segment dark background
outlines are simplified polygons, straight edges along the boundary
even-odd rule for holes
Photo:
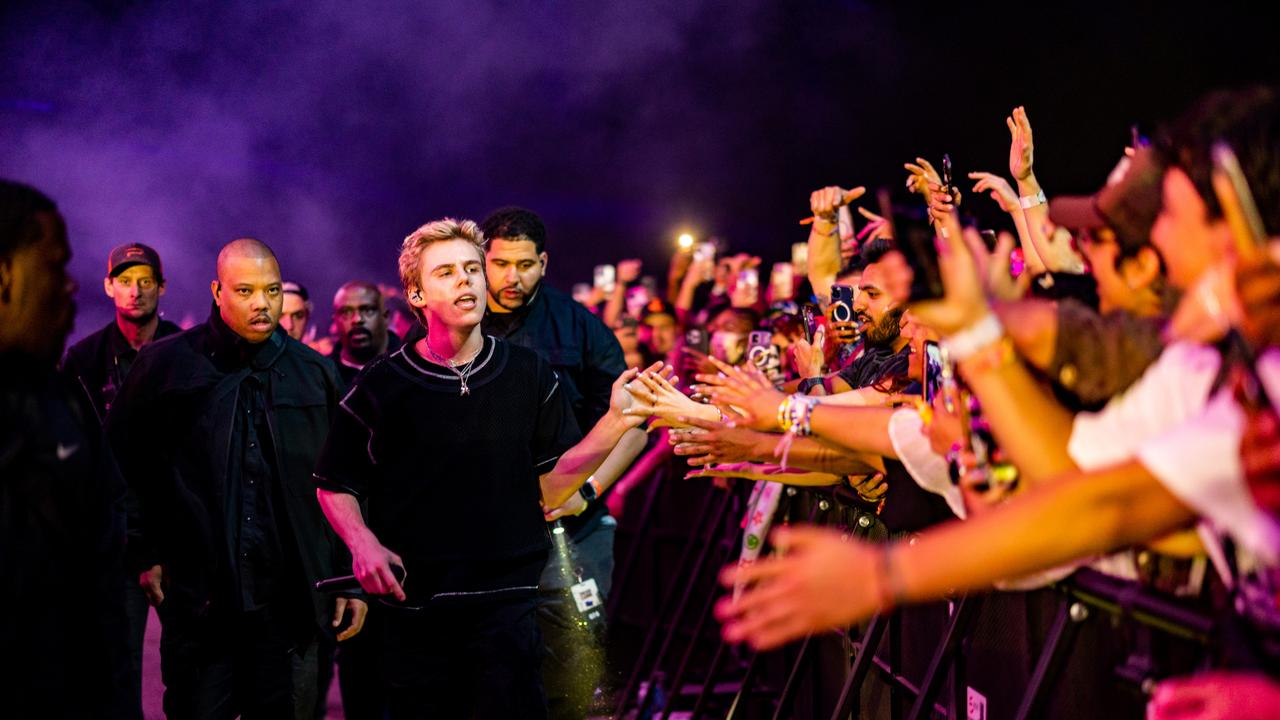
[[[636,255],[660,278],[677,232],[722,236],[733,247],[781,259],[789,243],[803,240],[808,192],[826,184],[901,184],[901,162],[951,153],[958,173],[980,168],[1007,174],[1007,113],[1026,104],[1035,130],[1037,173],[1050,194],[1096,190],[1122,151],[1133,121],[1149,130],[1211,87],[1280,78],[1274,23],[1249,9],[1219,3],[1177,7],[1165,3],[951,4],[947,8],[860,2],[519,2],[468,0],[441,3],[259,2],[174,3],[114,1],[0,4],[0,175],[33,183],[57,199],[69,221],[81,294],[77,337],[107,322],[111,307],[99,289],[109,247],[135,239],[157,247],[165,259],[170,290],[163,305],[170,319],[205,315],[216,248],[237,235],[259,236],[277,249],[286,277],[308,284],[322,309],[338,283],[357,276],[394,283],[398,241],[418,224],[445,215],[479,218],[493,207],[516,202],[540,212],[550,229],[551,281],[562,287],[590,279],[591,265]]]

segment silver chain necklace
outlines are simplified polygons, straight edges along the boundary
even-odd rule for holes
[[[463,364],[457,363],[452,359],[444,358],[431,349],[429,343],[423,342],[427,352],[435,362],[448,368],[457,376],[460,382],[460,396],[466,396],[470,394],[468,379],[473,372],[473,367],[479,355],[483,349],[483,339],[481,346],[467,363]]]

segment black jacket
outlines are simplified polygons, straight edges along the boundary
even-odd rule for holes
[[[239,481],[228,476],[231,437],[240,384],[254,370],[268,370],[267,413],[284,508],[276,513],[288,521],[281,535],[289,539],[302,567],[288,593],[290,619],[301,633],[314,631],[306,612],[319,627],[325,627],[329,610],[327,600],[310,588],[316,579],[350,572],[350,557],[326,521],[316,499],[311,475],[338,403],[339,382],[329,360],[278,330],[265,342],[251,347],[228,330],[215,309],[206,323],[144,347],[108,415],[105,430],[138,507],[129,517],[129,560],[136,571],[162,564],[167,578],[166,603],[174,611],[200,616],[221,612],[234,605],[228,581],[235,566],[226,508],[230,483]]]
[[[140,718],[136,697],[130,698],[128,690],[136,680],[129,669],[122,588],[125,540],[124,485],[102,441],[100,427],[86,399],[50,366],[21,358],[0,356],[0,594],[7,612],[0,613],[0,633],[8,660],[0,678],[0,692],[8,717]]]
[[[61,364],[61,371],[87,394],[100,422],[105,417],[107,409],[122,385],[138,353],[129,344],[113,318],[109,324],[68,348]],[[182,332],[179,326],[162,318],[158,324],[153,341]]]
[[[543,283],[528,305],[513,313],[486,313],[482,325],[484,333],[502,338],[513,344],[534,350],[550,365],[560,379],[582,432],[586,434],[608,410],[612,384],[626,368],[623,352],[614,334],[603,322],[570,296]]]

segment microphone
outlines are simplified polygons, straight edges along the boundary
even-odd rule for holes
[[[317,591],[328,593],[349,592],[362,590],[361,586],[355,575],[337,576],[317,581],[314,586]],[[402,583],[406,575],[405,569],[397,565],[390,565],[391,570],[397,582]]]

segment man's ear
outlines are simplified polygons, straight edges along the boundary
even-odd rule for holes
[[[541,266],[541,273],[540,277],[545,277],[548,267],[548,263],[549,257],[547,252],[543,250],[539,255]]]
[[[426,303],[422,296],[421,290],[420,288],[416,288],[408,292],[406,300],[412,305],[419,308],[424,307]]]
[[[105,294],[110,298],[114,299],[114,295],[113,278],[109,277],[105,277],[103,286]]]
[[[1129,284],[1132,289],[1138,289],[1151,287],[1161,273],[1161,264],[1159,256],[1153,247],[1145,246],[1139,250],[1137,254],[1129,259],[1131,270]]]
[[[158,296],[163,296],[166,291],[166,283],[162,281],[158,283]]]
[[[219,281],[213,280],[210,285],[211,294],[215,303],[220,306],[220,294],[221,286]]]

